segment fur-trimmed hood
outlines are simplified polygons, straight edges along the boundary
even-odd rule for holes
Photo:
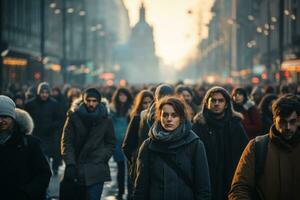
[[[34,123],[29,113],[24,110],[17,108],[15,109],[16,113],[16,117],[15,121],[18,125],[20,129],[21,132],[27,135],[31,135],[33,131],[34,127]]]
[[[69,112],[73,112],[72,113],[76,111],[81,103],[83,102],[82,99],[83,98],[78,98],[74,100],[69,110]],[[106,108],[109,114],[110,110],[109,103],[108,99],[107,99],[104,97],[102,97],[101,100],[101,104],[103,104]]]
[[[205,118],[203,114],[203,112],[199,112],[193,119],[193,123],[207,124],[205,123],[207,123]],[[233,110],[232,111],[232,116],[233,118],[237,118],[241,120],[243,119],[243,115],[240,113]]]

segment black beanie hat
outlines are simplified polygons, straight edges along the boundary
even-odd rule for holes
[[[93,88],[89,88],[85,90],[83,94],[83,100],[87,98],[88,97],[93,97],[97,99],[99,103],[100,101],[101,103],[101,95],[99,91],[97,89]]]
[[[41,82],[38,86],[37,91],[37,95],[40,95],[41,92],[45,90],[50,94],[50,90],[51,90],[49,83],[45,82]]]

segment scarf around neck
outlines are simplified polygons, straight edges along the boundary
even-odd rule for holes
[[[181,139],[185,132],[185,123],[181,123],[175,130],[169,132],[165,131],[159,122],[155,122],[150,130],[149,135],[149,136],[155,140],[163,142],[171,142],[176,141],[180,139]]]

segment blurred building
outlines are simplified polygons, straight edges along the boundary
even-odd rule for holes
[[[1,60],[0,77],[1,89],[13,83],[24,84],[32,84],[44,80],[58,84],[64,81],[76,84],[84,84],[87,74],[97,80],[102,71],[112,69],[112,50],[115,45],[127,42],[130,32],[128,12],[125,7],[122,0],[2,0],[0,10],[1,14],[0,23],[0,40]]]
[[[199,52],[198,63],[199,71],[208,76],[212,75],[224,77],[231,77],[236,80],[241,81],[250,80],[261,81],[265,80],[278,81],[283,78],[288,78],[294,76],[298,76],[299,81],[299,74],[294,71],[300,71],[300,62],[294,61],[300,58],[299,52],[300,24],[300,2],[296,0],[245,0],[241,1],[235,0],[228,1],[224,0],[216,0],[212,9],[214,15],[208,25],[209,31],[208,38],[202,40],[199,46]],[[291,67],[283,68],[282,65]]]
[[[139,20],[136,25],[132,28],[130,37],[127,44],[118,46],[115,50],[115,65],[120,67],[120,79],[127,79],[131,83],[146,83],[155,82],[160,80],[159,73],[158,62],[159,64],[158,58],[155,53],[155,45],[153,37],[153,27],[149,25],[145,18],[146,12],[144,5],[142,4],[140,8],[139,16]]]

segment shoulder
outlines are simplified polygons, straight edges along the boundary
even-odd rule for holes
[[[238,112],[233,110],[232,113],[232,121],[237,122],[241,122],[241,119],[242,121],[244,117],[242,113]]]
[[[36,97],[34,97],[32,98],[27,100],[27,102],[25,104],[26,107],[32,106],[32,105],[36,104]]]
[[[38,138],[34,136],[30,135],[26,135],[24,136],[23,137],[23,143],[25,147],[34,148],[40,148],[41,142],[42,141]]]
[[[194,124],[197,124],[202,125],[206,124],[206,120],[203,114],[203,112],[198,112],[200,113],[197,113],[193,119]]]

